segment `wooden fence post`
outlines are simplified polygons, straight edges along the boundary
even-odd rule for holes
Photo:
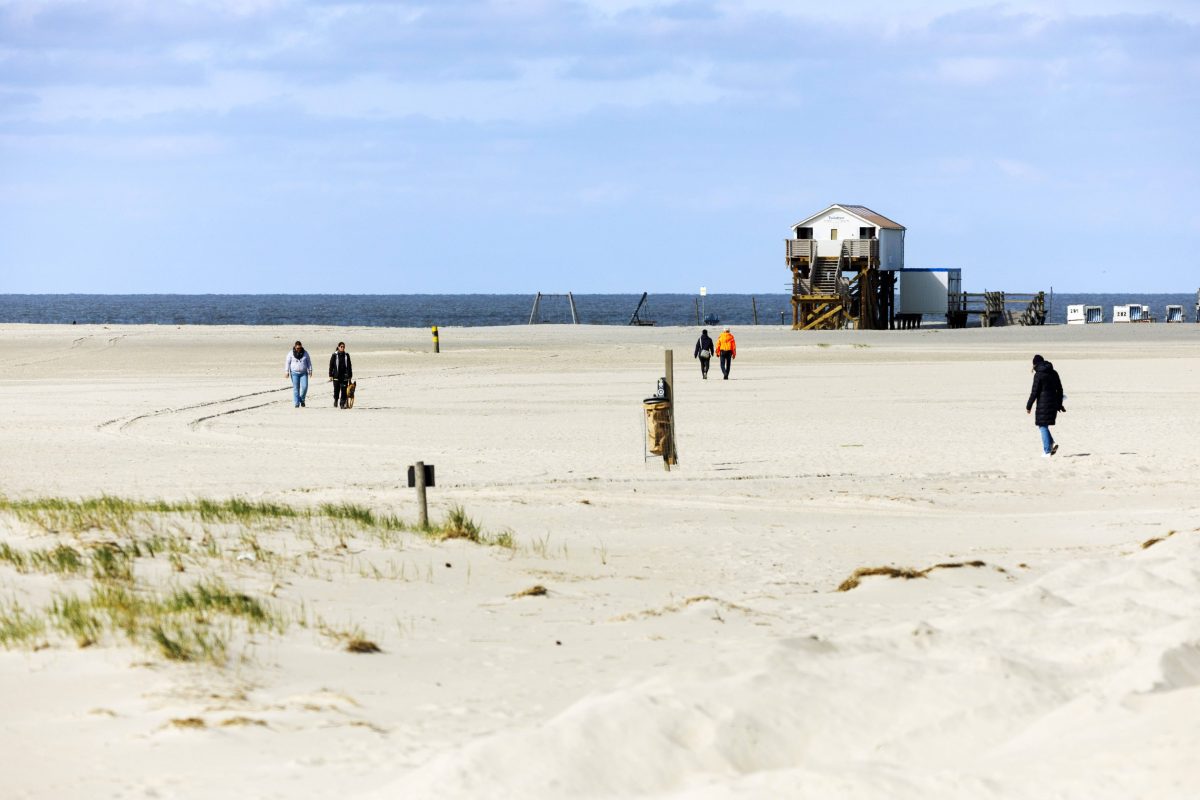
[[[428,513],[425,478],[425,466],[423,461],[417,461],[414,467],[414,477],[418,503],[418,527],[422,530],[428,529]]]
[[[673,350],[669,349],[665,351],[664,367],[666,388],[666,395],[668,402],[668,428],[667,439],[663,451],[664,469],[669,472],[672,465],[677,464],[677,456],[675,444],[675,420],[674,407],[675,401],[673,385]]]

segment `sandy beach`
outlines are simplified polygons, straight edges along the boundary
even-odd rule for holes
[[[1200,782],[1200,453],[1195,444],[1200,393],[1200,324],[799,333],[777,326],[735,328],[739,349],[730,381],[699,378],[692,328],[529,326],[442,329],[438,355],[425,329],[8,325],[0,326],[6,368],[0,386],[0,541],[10,554],[0,567],[0,703],[4,798],[507,798],[1193,798]],[[196,585],[214,580],[270,610],[271,625],[200,611],[188,619],[228,641],[223,659],[175,658],[108,625],[82,638],[54,625],[53,604],[115,584],[141,597]],[[302,516],[213,521],[190,511],[139,511],[120,525],[72,530],[24,502],[107,496],[143,503],[247,502],[285,507]],[[652,393],[668,347],[674,350],[679,466],[644,459],[641,399]],[[1034,352],[1055,363],[1069,398],[1054,432],[1062,450],[1046,460],[1026,406]],[[456,506],[480,526],[479,542],[410,531],[418,510],[405,470],[417,460],[437,466],[429,513],[436,528]],[[356,408],[335,410],[325,368],[336,341],[346,341],[358,383]],[[316,367],[306,409],[293,409],[283,363],[293,339],[307,344]],[[82,554],[84,567],[55,570],[22,555],[61,546]],[[321,517],[321,507],[368,508],[391,528]],[[873,576],[838,592],[856,569],[887,566],[921,573],[910,578]],[[130,574],[97,577],[99,552],[129,556]],[[381,652],[348,652],[349,640],[372,642]]]

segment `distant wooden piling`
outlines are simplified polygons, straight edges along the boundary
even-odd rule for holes
[[[572,323],[578,325],[579,321],[577,309],[572,291],[565,294],[545,294],[538,291],[534,298],[528,324],[535,324],[540,322],[540,307],[542,299],[551,298],[566,298],[571,317]]]

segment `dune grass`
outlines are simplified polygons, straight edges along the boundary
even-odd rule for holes
[[[1141,549],[1147,549],[1175,535],[1177,531],[1175,530],[1169,530],[1165,535],[1151,538],[1144,541],[1141,545]]]
[[[166,597],[163,604],[166,612],[180,614],[188,613],[200,620],[213,613],[242,618],[254,625],[268,625],[272,623],[272,617],[266,606],[260,601],[244,593],[232,591],[221,580],[210,578],[196,583],[191,588],[177,588]]]
[[[872,576],[884,576],[894,578],[902,578],[908,580],[926,578],[930,572],[941,569],[953,569],[966,567],[979,568],[987,566],[986,562],[977,560],[962,562],[950,562],[940,563],[920,570],[911,568],[884,566],[859,568],[848,578],[837,587],[836,591],[841,592],[849,591],[859,586],[862,578]],[[996,567],[997,571],[1004,572],[1004,568]]]
[[[13,548],[6,541],[0,544],[0,562],[8,563],[21,573],[38,572],[64,574],[77,574],[83,571],[86,565],[84,557],[77,549],[67,545],[59,545],[52,548],[23,550]]]
[[[281,613],[267,599],[233,588],[212,575],[184,583],[182,575],[192,569],[204,574],[215,564],[240,572],[245,566],[274,576],[299,564],[295,556],[267,548],[264,530],[317,546],[319,532],[332,533],[338,542],[332,553],[344,553],[348,536],[360,532],[375,536],[383,546],[395,543],[397,532],[408,531],[436,540],[463,539],[480,544],[514,548],[511,531],[489,537],[461,506],[453,506],[440,524],[420,528],[398,517],[352,503],[326,503],[310,509],[238,498],[178,501],[138,500],[106,496],[76,500],[50,497],[17,500],[0,496],[0,516],[13,517],[47,534],[70,538],[48,547],[22,548],[0,541],[0,562],[19,573],[53,575],[69,583],[40,608],[0,599],[0,646],[40,648],[66,638],[82,648],[109,643],[129,643],[171,661],[227,665],[232,641],[254,632],[283,633],[291,623],[307,624],[304,617]],[[352,654],[380,652],[379,647],[355,628],[344,631],[324,630]],[[166,555],[165,563],[157,567],[143,563]]]
[[[345,642],[344,651],[359,654],[368,654],[381,653],[382,649],[373,641],[360,636],[356,636]]]
[[[387,532],[406,531],[425,534],[435,538],[462,538],[486,544],[493,543],[483,537],[480,526],[459,506],[453,506],[441,524],[422,531],[417,525],[391,514],[380,514],[365,506],[349,503],[324,503],[313,509],[304,509],[278,503],[251,501],[237,497],[223,500],[203,499],[182,501],[140,500],[101,495],[95,498],[72,499],[56,497],[17,499],[0,496],[0,513],[8,513],[49,533],[80,534],[89,531],[130,531],[136,522],[178,516],[210,523],[238,524],[247,527],[274,525],[293,520],[325,520],[349,525],[356,529]],[[496,542],[501,546],[511,546],[511,536],[498,536],[509,543]],[[163,545],[152,540],[143,540],[142,546]],[[0,560],[8,560],[4,552],[0,552]]]
[[[168,660],[224,665],[227,657],[228,643],[238,622],[246,631],[268,630],[281,632],[287,627],[283,617],[260,599],[231,589],[218,579],[208,577],[188,586],[176,586],[165,592],[146,591],[123,582],[96,582],[88,595],[56,594],[45,612],[52,628],[74,639],[80,647],[92,646],[108,635],[157,652]]]
[[[441,525],[436,530],[442,539],[466,539],[473,542],[481,542],[481,530],[478,524],[468,516],[466,512],[461,506],[455,505],[450,510]]]
[[[394,517],[379,517],[370,509],[364,506],[349,503],[333,504],[326,504],[319,506],[318,513],[326,518],[334,520],[341,520],[353,523],[363,528],[380,527],[390,527],[398,522]]]
[[[139,516],[193,515],[206,522],[218,522],[250,524],[312,516],[310,512],[275,503],[254,502],[239,498],[220,500],[203,499],[186,501],[139,500],[102,495],[94,498],[73,499],[56,497],[14,499],[0,496],[0,512],[7,512],[46,531],[76,534],[91,530],[106,530],[115,531],[127,529]]]
[[[316,626],[319,633],[335,642],[337,642],[343,651],[356,654],[374,654],[383,652],[381,647],[375,642],[366,636],[365,632],[357,626],[350,626],[346,628],[334,627],[318,617],[316,621]]]
[[[14,600],[0,603],[0,646],[10,647],[19,646],[36,646],[41,643],[46,627],[45,620],[39,615],[30,612]]]

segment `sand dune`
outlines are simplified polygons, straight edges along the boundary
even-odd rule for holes
[[[859,632],[785,638],[697,665],[681,666],[622,688],[583,698],[540,727],[499,733],[445,754],[380,793],[379,797],[678,796],[717,797],[1094,797],[1183,796],[1196,779],[1194,714],[1200,707],[1200,532],[1192,531],[1145,552],[1078,560],[1018,587],[1004,589],[960,611]],[[910,585],[869,585],[875,602],[908,593]],[[704,613],[720,613],[711,603]]]

